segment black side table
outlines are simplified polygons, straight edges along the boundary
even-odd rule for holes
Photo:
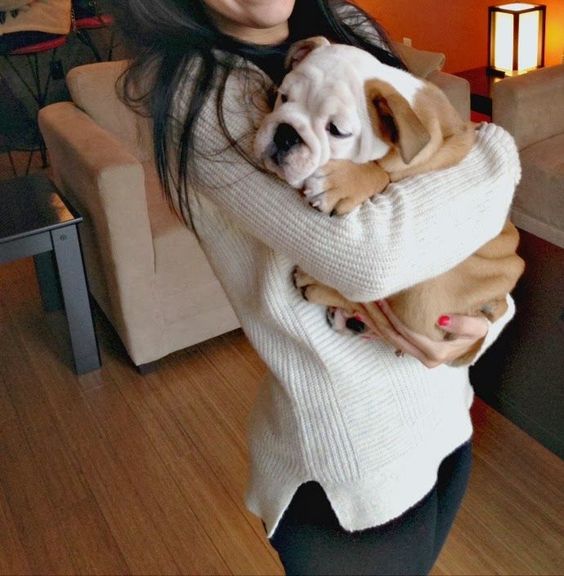
[[[492,101],[491,97],[493,84],[503,79],[502,77],[493,74],[485,67],[470,69],[455,73],[455,75],[464,78],[469,81],[471,90],[471,110],[491,117],[492,113]]]
[[[81,374],[97,369],[101,364],[91,311],[77,228],[82,219],[78,213],[60,197],[54,184],[45,176],[33,175],[0,182],[0,264],[33,255],[44,308],[48,311],[60,308],[64,305],[68,323],[76,371]]]

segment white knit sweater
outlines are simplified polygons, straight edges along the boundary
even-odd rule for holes
[[[248,338],[271,371],[257,399],[250,428],[251,475],[247,499],[248,507],[263,519],[270,536],[300,483],[315,479],[323,486],[343,528],[351,531],[379,525],[398,516],[425,496],[434,485],[440,461],[472,436],[469,408],[473,397],[467,369],[444,366],[429,370],[413,357],[397,358],[388,345],[334,332],[326,323],[324,307],[305,302],[292,284],[291,272],[296,263],[321,281],[338,289],[351,300],[368,301],[380,298],[450,269],[500,232],[505,221],[520,172],[517,149],[510,135],[491,123],[480,128],[474,149],[459,166],[392,184],[387,191],[345,217],[332,218],[312,210],[294,190],[272,176],[257,171],[230,146],[219,127],[213,100],[203,109],[196,131],[197,165],[205,182],[190,188],[189,207],[202,246],[226,292]],[[250,153],[255,122],[243,75],[232,73],[226,85],[225,120],[229,129]],[[491,327],[484,349],[491,343],[514,313],[513,301],[507,314]],[[176,111],[181,114],[185,103],[181,90],[176,101]]]

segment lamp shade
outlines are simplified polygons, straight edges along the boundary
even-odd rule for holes
[[[491,71],[509,75],[515,75],[544,66],[544,46],[546,7],[545,5],[518,2],[489,7],[489,67]]]

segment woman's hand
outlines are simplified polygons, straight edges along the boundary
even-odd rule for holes
[[[441,329],[450,334],[452,339],[438,342],[415,332],[406,327],[394,313],[388,303],[384,300],[363,305],[364,311],[363,320],[376,335],[386,341],[398,351],[398,355],[408,354],[420,360],[426,367],[431,368],[454,361],[466,352],[488,333],[489,323],[485,318],[459,315],[442,316],[437,322]]]

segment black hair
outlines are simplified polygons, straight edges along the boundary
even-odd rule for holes
[[[220,87],[216,103],[219,122],[229,142],[243,153],[229,133],[224,122],[222,104],[223,96],[222,89],[230,72],[242,58],[252,62],[275,55],[281,48],[246,43],[224,34],[218,29],[207,11],[203,0],[115,0],[114,7],[117,22],[132,55],[131,63],[121,80],[120,96],[133,110],[152,117],[155,161],[164,194],[170,206],[186,206],[188,202],[181,202],[187,191],[187,183],[191,174],[189,163],[192,157],[194,127],[200,111],[210,95],[215,81]],[[327,36],[331,41],[354,45],[367,50],[383,62],[393,66],[405,68],[401,60],[393,51],[384,30],[363,11],[355,7],[344,22],[338,9],[349,2],[337,0],[297,0],[289,22],[292,41],[318,35]],[[195,77],[185,116],[181,121],[182,128],[177,150],[170,150],[171,113],[175,94],[188,70],[192,70]],[[375,28],[381,40],[378,44],[371,42],[366,26]],[[171,174],[171,166],[176,166],[175,174]],[[218,48],[223,56],[218,58]]]

